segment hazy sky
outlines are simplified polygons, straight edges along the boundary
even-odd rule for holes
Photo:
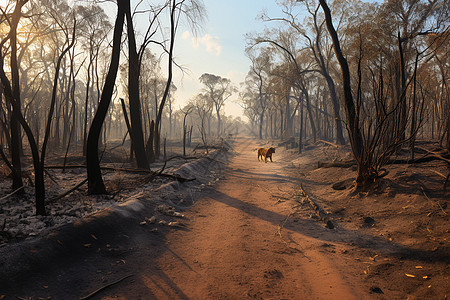
[[[175,105],[176,110],[191,98],[202,90],[202,85],[198,79],[203,73],[210,73],[231,79],[238,88],[239,83],[243,82],[251,64],[244,51],[246,45],[244,35],[250,32],[261,32],[267,24],[255,18],[264,10],[268,11],[270,16],[280,16],[280,10],[274,0],[204,0],[208,16],[203,25],[203,30],[197,34],[196,39],[189,30],[183,29],[179,31],[176,47],[176,61],[190,70],[182,79],[179,71],[173,80],[178,89],[175,95],[176,100]],[[240,106],[235,103],[239,99],[236,93],[225,105],[225,111],[226,115],[242,116],[242,110]]]

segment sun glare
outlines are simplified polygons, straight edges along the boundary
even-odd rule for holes
[[[3,9],[9,5],[11,5],[10,1],[8,0],[0,0],[0,7]]]

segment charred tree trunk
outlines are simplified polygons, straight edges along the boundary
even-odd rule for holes
[[[188,145],[190,148],[192,140],[193,125],[191,125],[190,127],[189,134]]]
[[[140,71],[140,67],[138,55],[136,48],[136,42],[131,13],[130,2],[129,0],[126,1],[126,10],[127,30],[129,47],[129,59],[128,86],[131,126],[132,130],[130,134],[135,154],[136,161],[138,168],[149,169],[149,165],[145,151],[144,139],[142,125],[140,95],[139,91]]]
[[[299,145],[298,152],[301,153],[302,153],[302,147],[303,147],[302,143],[303,129],[304,131],[303,124],[303,100],[300,105],[300,120],[299,137]]]
[[[357,162],[358,169],[356,178],[357,188],[363,188],[371,184],[375,179],[377,175],[376,171],[369,160],[366,157],[363,139],[361,131],[359,127],[359,117],[356,113],[355,105],[352,94],[351,85],[351,80],[349,68],[347,61],[343,55],[337,33],[333,25],[331,13],[329,8],[325,0],[319,0],[325,15],[327,28],[332,39],[335,53],[341,68],[343,81],[344,97],[345,106],[346,110],[348,131],[349,133],[352,151]]]
[[[125,121],[126,126],[129,134],[130,134],[130,138],[132,135],[131,133],[132,129],[129,121],[128,114],[126,108],[126,106],[124,100],[121,98],[120,98],[122,109]],[[131,137],[130,142],[130,161],[132,160],[133,148],[133,140]]]
[[[12,97],[14,103],[13,108],[13,112],[10,123],[11,141],[11,157],[13,168],[14,166],[12,189],[15,190],[23,186],[22,175],[21,155],[22,151],[22,144],[20,128],[18,117],[21,112],[20,83],[17,55],[17,29],[19,21],[21,17],[21,8],[29,1],[27,0],[16,1],[16,6],[12,15],[11,20],[10,37],[11,57],[10,61],[11,69]]]
[[[340,112],[339,114],[340,108],[335,87],[334,82],[331,77],[330,75],[326,76],[326,80],[329,87],[331,99],[332,101],[334,117],[336,132],[336,144],[343,145],[345,144],[345,140],[343,134],[343,130],[340,118]]]
[[[155,148],[155,156],[159,158],[160,152],[160,143],[161,135],[160,131],[161,125],[162,115],[166,100],[169,94],[171,83],[172,85],[173,67],[173,52],[175,39],[176,25],[176,0],[173,0],[171,5],[170,26],[170,44],[168,52],[168,76],[166,85],[164,93],[161,101],[156,120],[155,125],[155,132],[154,136]]]
[[[155,124],[154,120],[152,120],[150,126],[150,130],[149,137],[147,141],[146,148],[146,152],[147,158],[150,163],[153,163],[155,160],[154,145],[153,145],[155,130]]]
[[[316,47],[318,51],[313,50],[316,56],[317,61],[321,70],[321,72],[325,79],[330,93],[331,100],[333,107],[335,121],[336,131],[336,143],[343,145],[345,144],[345,140],[343,136],[343,131],[342,126],[340,120],[340,106],[338,100],[335,86],[334,81],[329,73],[324,57],[323,58],[320,42],[320,31],[317,24],[317,16],[318,15],[314,14],[314,25],[316,29],[317,34],[315,42]],[[322,4],[322,0],[320,3]],[[337,32],[336,35],[337,38]]]
[[[410,138],[410,146],[411,160],[414,160],[414,151],[416,135],[417,131],[416,130],[416,120],[417,114],[416,112],[417,108],[416,101],[417,103],[416,96],[417,74],[417,70],[419,54],[417,53],[415,61],[414,70],[413,89],[412,108],[411,117]]]
[[[186,119],[188,115],[192,109],[192,107],[190,107],[184,112],[183,125],[183,155],[186,156],[186,138],[187,132]]]
[[[89,96],[91,77],[91,70],[93,62],[92,56],[91,58],[90,56],[89,66],[88,64],[87,73],[86,91],[85,100],[84,112],[83,137],[83,155],[86,155],[87,132],[88,120],[88,110]]]
[[[112,54],[111,57],[111,61],[97,110],[92,122],[89,132],[86,145],[86,155],[88,182],[88,190],[89,194],[106,194],[106,189],[102,177],[98,152],[98,144],[102,126],[106,116],[111,100],[117,75],[119,64],[121,37],[124,24],[126,7],[126,0],[117,0],[118,9],[114,29]]]

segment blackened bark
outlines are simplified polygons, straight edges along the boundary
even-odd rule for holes
[[[125,122],[128,132],[130,135],[131,138],[133,134],[131,134],[132,130],[129,120],[128,115],[126,108],[126,106],[124,100],[121,98],[120,98],[122,109],[125,121]],[[130,162],[131,162],[133,155],[132,155],[134,150],[133,149],[133,140],[132,137],[130,142]]]
[[[166,100],[169,95],[170,87],[172,82],[173,70],[173,52],[175,39],[176,25],[175,15],[176,11],[176,0],[172,1],[170,23],[171,24],[170,31],[170,42],[168,54],[168,76],[166,85],[165,89],[159,108],[155,124],[154,145],[155,153],[155,157],[159,157],[160,153],[160,137],[161,123],[162,115]]]
[[[17,54],[17,29],[19,21],[22,15],[21,9],[28,1],[21,0],[16,2],[16,5],[13,13],[11,17],[10,39],[11,55],[10,63],[11,67],[11,73],[12,95],[14,103],[13,106],[13,114],[11,117],[10,125],[11,139],[11,154],[12,164],[15,170],[13,174],[13,184],[12,189],[15,190],[23,186],[21,161],[22,145],[18,115],[19,111],[14,112],[14,110],[21,110],[20,85],[18,65]]]
[[[353,99],[351,87],[350,73],[348,63],[343,55],[337,33],[332,23],[332,19],[330,10],[325,0],[319,0],[325,15],[327,28],[332,39],[335,53],[341,68],[343,81],[344,97],[347,119],[347,124],[352,150],[358,166],[358,173],[356,181],[357,185],[357,188],[365,187],[371,183],[377,176],[376,172],[368,159],[364,150],[364,144],[361,131],[359,127],[359,117],[356,113],[355,106]]]
[[[313,49],[317,61],[321,70],[321,72],[325,79],[330,92],[331,102],[332,102],[335,120],[336,132],[336,143],[341,145],[345,145],[345,140],[343,136],[343,132],[342,125],[340,121],[340,107],[337,96],[335,84],[333,79],[329,73],[324,57],[323,58],[320,42],[320,32],[319,28],[317,24],[317,16],[318,15],[314,14],[314,24],[317,34],[316,38],[315,43],[317,50],[317,52]]]
[[[136,48],[136,43],[130,5],[130,1],[126,1],[126,10],[127,30],[129,47],[129,62],[128,85],[128,89],[130,110],[131,128],[130,134],[135,154],[136,161],[138,168],[149,169],[149,165],[145,151],[144,138],[142,125],[140,96],[139,89],[140,67],[138,55]]]
[[[89,64],[87,70],[86,94],[85,96],[84,117],[83,138],[83,155],[86,155],[87,132],[87,122],[88,110],[89,96],[91,77],[91,70],[93,62],[93,59],[90,52],[90,59]]]
[[[154,120],[152,120],[150,126],[150,132],[149,137],[147,141],[146,149],[146,153],[148,161],[151,163],[155,161],[155,156],[153,144],[155,131],[155,124]]]
[[[128,0],[117,0],[118,7],[117,16],[115,23],[113,39],[113,45],[110,65],[96,113],[93,119],[90,127],[86,145],[86,155],[88,184],[88,190],[89,194],[105,194],[106,190],[101,173],[98,149],[98,143],[102,127],[111,101],[119,65],[121,37],[125,18],[126,6]]]
[[[336,144],[343,145],[345,144],[345,140],[343,134],[343,130],[340,118],[340,108],[336,91],[335,85],[333,80],[330,75],[326,76],[325,77],[326,81],[329,88],[331,100],[333,106],[333,110],[336,129]]]

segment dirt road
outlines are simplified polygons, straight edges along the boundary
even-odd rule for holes
[[[129,196],[125,208],[94,216],[80,225],[76,223],[25,247],[20,243],[4,249],[17,255],[3,255],[17,258],[8,265],[16,272],[0,278],[0,299],[78,299],[90,295],[87,299],[402,299],[446,299],[448,292],[448,203],[439,196],[441,185],[431,171],[443,165],[391,167],[391,176],[380,182],[372,195],[354,194],[348,186],[343,191],[331,188],[337,181],[352,182],[355,174],[351,168],[317,168],[317,159],[327,160],[348,155],[349,151],[340,149],[331,150],[315,146],[301,154],[277,148],[273,163],[257,162],[256,147],[273,145],[242,138],[235,141],[234,153],[225,167],[217,170],[219,157],[210,165],[208,158],[184,166],[184,177],[196,176],[197,180],[179,188],[175,181],[157,191],[135,186],[122,193],[141,196]],[[336,228],[328,229],[300,194],[300,184],[331,219]],[[183,218],[168,216],[158,210],[160,203],[173,205],[178,209],[184,207]],[[141,221],[154,215],[158,221],[147,225]],[[160,221],[178,221],[180,226],[163,225]],[[418,170],[426,173],[417,187]]]
[[[283,150],[274,154],[274,163],[258,162],[256,158],[256,144],[247,140],[236,143],[236,154],[232,159],[222,179],[206,191],[186,213],[187,221],[185,230],[174,230],[166,236],[165,244],[157,258],[146,261],[147,255],[128,257],[127,267],[134,270],[134,279],[123,283],[102,293],[103,299],[114,297],[121,299],[253,299],[361,299],[364,294],[344,278],[343,273],[322,250],[325,244],[321,239],[311,236],[311,232],[328,231],[324,226],[315,222],[297,220],[296,224],[287,228],[282,225],[292,211],[293,202],[298,186],[298,179],[286,176],[289,163],[283,162]],[[306,229],[302,226],[313,226]]]

